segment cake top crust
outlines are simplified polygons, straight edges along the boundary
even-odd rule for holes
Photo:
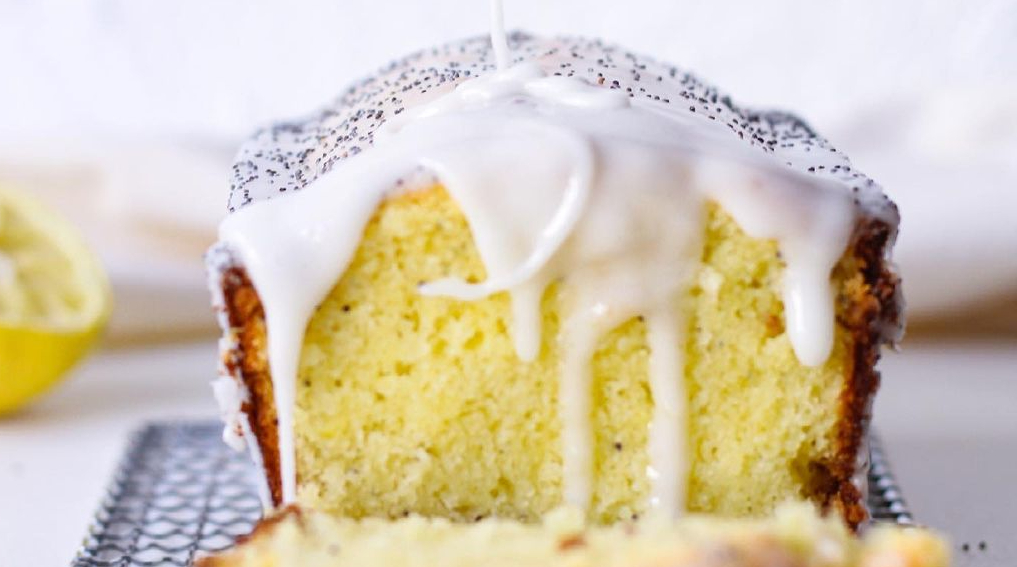
[[[347,158],[373,147],[375,134],[388,120],[451,92],[461,82],[497,71],[495,56],[489,36],[483,35],[419,51],[391,63],[375,74],[356,83],[334,101],[307,117],[274,125],[260,131],[242,145],[231,168],[228,210],[230,214],[252,203],[301,190]],[[896,207],[873,181],[854,168],[846,156],[813,131],[806,122],[789,112],[753,110],[739,106],[728,96],[685,70],[598,40],[573,37],[541,38],[517,31],[508,36],[512,64],[535,62],[548,74],[578,78],[589,84],[625,92],[630,97],[709,117],[733,138],[785,162],[792,169],[841,182],[852,189],[861,213],[883,219],[895,227],[899,218]]]

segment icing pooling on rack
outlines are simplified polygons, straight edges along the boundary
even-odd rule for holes
[[[752,236],[777,239],[787,262],[784,290],[788,333],[797,355],[806,365],[823,363],[831,346],[834,322],[829,272],[847,244],[859,207],[883,216],[893,214],[877,189],[801,123],[783,115],[750,115],[686,74],[597,43],[537,40],[514,35],[516,64],[496,71],[491,66],[488,42],[474,39],[413,56],[348,92],[335,107],[303,124],[285,125],[264,133],[243,149],[234,170],[231,210],[240,209],[221,225],[221,243],[233,251],[255,285],[264,307],[277,408],[283,501],[295,499],[292,410],[301,342],[309,316],[345,270],[376,207],[403,180],[423,166],[442,182],[465,214],[489,279],[476,285],[445,279],[423,285],[421,293],[471,300],[504,290],[512,294],[513,338],[522,360],[535,358],[540,345],[540,298],[548,282],[565,279],[570,308],[563,330],[564,360],[560,390],[564,492],[567,502],[582,506],[589,503],[592,481],[589,362],[600,335],[635,315],[646,316],[651,355],[649,380],[655,404],[649,435],[651,506],[678,513],[684,506],[686,476],[682,317],[678,303],[699,263],[704,202],[715,199]],[[299,193],[267,204],[253,201],[299,189]]]

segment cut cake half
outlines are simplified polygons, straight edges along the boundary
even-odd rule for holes
[[[865,519],[866,434],[881,347],[898,339],[901,327],[900,284],[888,259],[899,222],[896,207],[839,152],[792,114],[747,110],[685,71],[598,41],[511,35],[511,63],[498,67],[488,38],[469,39],[413,54],[357,84],[318,114],[262,131],[243,146],[233,167],[230,213],[208,258],[212,289],[223,330],[221,377],[216,386],[231,443],[249,447],[265,474],[265,497],[271,506],[294,504],[352,518],[422,515],[469,522],[492,516],[535,522],[564,503],[582,510],[595,524],[629,520],[654,511],[764,517],[786,499],[807,499],[856,526]]]

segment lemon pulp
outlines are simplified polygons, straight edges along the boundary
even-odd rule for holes
[[[108,282],[97,260],[71,225],[56,213],[26,194],[0,187],[0,414],[12,411],[55,384],[95,343],[108,316],[111,303]]]

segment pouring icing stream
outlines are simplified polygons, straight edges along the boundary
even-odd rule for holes
[[[510,66],[510,53],[508,45],[504,23],[504,9],[503,0],[491,0],[490,13],[491,42],[495,57],[497,68],[500,71],[505,71]]]
[[[541,346],[540,301],[547,284],[563,279],[568,313],[562,328],[563,362],[559,391],[564,501],[583,508],[590,504],[593,488],[590,362],[602,335],[634,316],[645,316],[650,354],[650,386],[655,410],[649,426],[649,507],[679,515],[684,509],[688,469],[683,354],[686,323],[680,303],[698,269],[706,201],[717,201],[750,236],[776,239],[787,263],[783,292],[789,337],[800,361],[811,366],[824,363],[832,346],[834,321],[830,272],[849,241],[857,210],[845,181],[792,169],[775,151],[746,142],[708,114],[670,105],[666,97],[635,96],[602,74],[596,84],[560,72],[569,56],[551,41],[545,54],[511,66],[498,0],[492,0],[492,42],[497,68],[426,95],[380,120],[368,150],[354,152],[299,192],[267,203],[253,203],[229,216],[220,227],[220,240],[239,256],[264,305],[277,411],[283,502],[296,500],[293,413],[298,365],[304,330],[313,311],[349,265],[366,224],[379,204],[420,167],[433,174],[450,193],[467,219],[489,278],[475,285],[449,278],[429,282],[419,288],[422,296],[442,295],[470,301],[506,291],[512,298],[514,344],[521,360],[534,360]],[[816,156],[814,163],[839,163],[835,156]]]

